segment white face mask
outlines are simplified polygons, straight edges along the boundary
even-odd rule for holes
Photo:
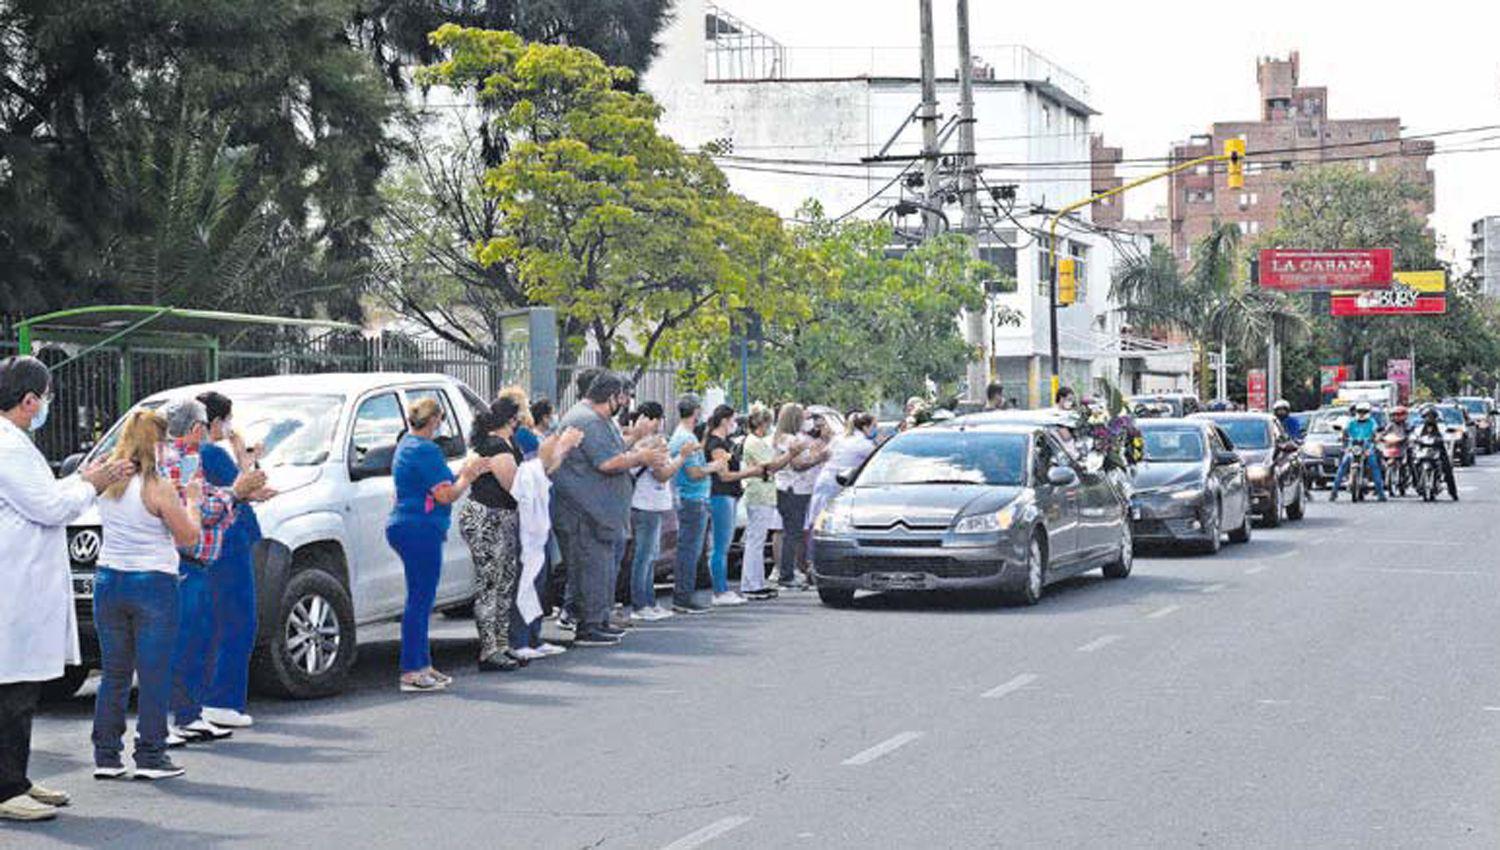
[[[225,417],[221,423],[221,432],[224,438],[229,438],[235,433],[234,430],[232,417]]]
[[[46,397],[42,397],[38,411],[29,424],[28,429],[31,432],[37,432],[43,428],[49,416],[51,399]]]

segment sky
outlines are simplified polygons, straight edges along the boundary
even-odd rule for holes
[[[1400,117],[1407,135],[1490,125],[1497,129],[1440,140],[1439,147],[1496,147],[1494,151],[1436,156],[1429,161],[1436,180],[1436,210],[1431,222],[1439,236],[1443,257],[1457,256],[1467,265],[1469,224],[1483,215],[1500,215],[1500,35],[1500,4],[1491,0],[1429,0],[1419,3],[1375,4],[1345,0],[1266,0],[1257,4],[1193,4],[1147,0],[1128,2],[1025,3],[971,0],[971,41],[982,56],[982,45],[1023,44],[1084,79],[1092,90],[1093,128],[1130,157],[1166,155],[1171,144],[1208,129],[1213,121],[1255,119],[1259,113],[1255,73],[1256,57],[1301,51],[1301,85],[1327,86],[1330,118]],[[724,9],[790,47],[916,47],[918,0],[716,0]],[[936,41],[941,45],[955,42],[955,0],[934,0]],[[1143,189],[1125,199],[1128,217],[1145,217],[1166,200],[1164,187]],[[1000,135],[1004,128],[979,128],[981,133]]]

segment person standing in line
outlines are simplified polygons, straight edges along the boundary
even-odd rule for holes
[[[637,469],[633,473],[635,480],[632,501],[632,531],[635,544],[631,564],[631,618],[638,621],[657,621],[671,617],[673,613],[657,605],[655,585],[655,564],[660,553],[662,528],[665,518],[674,511],[674,496],[671,482],[695,446],[683,443],[676,455],[669,457],[666,463],[654,467]],[[640,405],[632,423],[644,440],[659,440],[664,411],[660,403],[649,401]]]
[[[554,407],[551,401],[545,398],[540,398],[530,403],[530,417],[533,423],[528,429],[539,437],[545,437],[553,432],[555,422]]]
[[[748,433],[743,444],[743,461],[763,470],[760,475],[746,480],[744,484],[744,499],[747,511],[747,526],[745,531],[740,594],[751,601],[774,599],[778,592],[765,583],[765,550],[768,534],[781,528],[780,516],[777,510],[777,490],[772,478],[791,459],[789,454],[778,455],[769,433],[772,417],[770,411],[760,408],[752,411],[747,420]]]
[[[46,424],[52,399],[52,381],[47,367],[35,357],[13,356],[0,360],[0,538],[5,541],[7,556],[0,568],[0,819],[31,821],[51,819],[69,800],[68,793],[33,783],[28,777],[32,723],[43,683],[63,676],[67,665],[81,662],[65,527],[93,504],[98,493],[138,472],[131,462],[118,460],[92,464],[78,475],[58,480],[31,436]]]
[[[209,665],[202,717],[215,726],[232,729],[252,726],[253,718],[246,713],[248,694],[248,669],[255,642],[257,621],[252,549],[262,534],[252,505],[240,504],[225,537],[223,552],[208,576],[212,598],[213,634],[209,644]],[[232,400],[217,392],[206,392],[197,397],[209,416],[209,441],[200,448],[204,475],[208,484],[222,488],[232,487],[241,470],[256,469],[262,446],[247,446],[232,426]]]
[[[561,583],[561,603],[557,618],[558,627],[566,631],[576,630],[577,621],[576,600],[576,588],[573,583],[571,572],[565,564],[560,576],[553,578],[553,583]],[[579,369],[574,379],[574,389],[578,400],[573,407],[586,400],[588,390],[594,380],[606,370],[594,366]],[[562,554],[560,542],[556,552],[560,561]]]
[[[185,504],[170,481],[158,474],[156,463],[157,448],[167,437],[167,420],[155,410],[137,410],[128,416],[110,459],[134,464],[138,474],[105,490],[98,506],[103,542],[96,562],[93,609],[101,653],[101,677],[96,696],[92,736],[96,780],[130,776],[121,757],[133,676],[139,683],[133,776],[153,780],[179,776],[186,772],[168,757],[168,711],[172,693],[171,659],[179,624],[179,547],[192,547],[198,540],[203,521],[198,507],[203,497],[201,482],[188,483]]]
[[[852,413],[848,419],[848,433],[833,440],[829,450],[829,459],[822,467],[816,480],[809,510],[809,529],[830,502],[844,487],[837,479],[840,475],[854,471],[864,464],[876,448],[877,422],[873,414],[861,411]]]
[[[268,498],[274,493],[266,488],[266,475],[258,469],[239,473],[230,489],[204,483],[201,448],[208,435],[208,417],[204,405],[192,397],[169,401],[162,409],[171,444],[158,461],[159,472],[175,485],[185,499],[188,486],[203,482],[199,511],[202,529],[198,540],[190,546],[180,548],[179,623],[172,659],[172,707],[174,727],[171,731],[190,742],[228,738],[232,732],[203,718],[202,711],[206,691],[209,652],[215,626],[209,573],[221,556],[239,503]]]
[[[686,394],[678,402],[679,423],[674,431],[667,448],[669,455],[685,458],[673,480],[673,487],[677,505],[678,532],[674,570],[673,612],[699,615],[712,609],[697,601],[697,577],[698,563],[702,556],[709,522],[711,479],[716,467],[706,459],[696,432],[701,414],[701,401],[696,395]]]
[[[772,445],[783,465],[774,477],[777,494],[777,507],[782,529],[777,557],[777,585],[786,589],[793,586],[796,573],[797,553],[801,551],[806,510],[810,501],[810,490],[805,494],[798,492],[799,472],[791,465],[799,460],[808,440],[801,434],[806,419],[804,409],[800,404],[788,403],[781,408]]]
[[[808,494],[808,508],[804,516],[803,538],[799,569],[803,576],[803,589],[812,589],[814,582],[811,566],[813,543],[811,531],[816,515],[813,510],[813,496],[817,482],[831,456],[832,445],[836,437],[832,424],[823,415],[813,414],[804,427],[812,442],[794,466],[799,472],[798,486],[804,488]]]
[[[406,583],[406,601],[401,624],[400,691],[409,693],[430,692],[445,689],[453,680],[433,667],[428,632],[441,571],[444,544],[451,520],[451,507],[487,467],[485,458],[470,458],[455,478],[434,438],[446,415],[436,398],[427,397],[410,404],[406,414],[408,431],[397,444],[392,463],[396,499],[386,526],[386,540],[402,560]]]
[[[542,617],[529,622],[521,615],[519,609],[512,604],[509,628],[509,645],[516,656],[528,661],[564,653],[567,648],[542,640]],[[527,432],[544,439],[555,433],[555,417],[552,403],[546,399],[538,399],[530,404],[532,428],[521,427],[517,433],[518,439],[524,446]],[[534,591],[546,610],[547,589],[551,581],[552,570],[561,562],[561,551],[554,534],[550,533],[550,517],[545,560],[534,581]],[[526,460],[532,459],[522,448]],[[517,592],[518,597],[521,589],[518,585]]]
[[[577,428],[584,434],[577,450],[570,453],[553,478],[555,497],[551,504],[553,524],[576,600],[577,618],[575,646],[612,646],[618,643],[625,632],[611,626],[610,569],[617,571],[616,545],[624,538],[630,521],[631,483],[629,472],[633,467],[658,465],[666,458],[659,446],[630,449],[612,419],[628,400],[623,377],[606,371],[593,379],[585,396],[562,418],[562,428]]]
[[[705,426],[705,450],[707,458],[721,468],[713,473],[710,504],[712,537],[709,566],[713,588],[713,604],[717,606],[735,606],[745,604],[746,598],[729,588],[727,574],[729,549],[737,523],[737,508],[744,491],[742,483],[746,478],[759,478],[764,470],[758,466],[743,467],[740,453],[729,437],[736,431],[736,412],[730,405],[718,405]]]

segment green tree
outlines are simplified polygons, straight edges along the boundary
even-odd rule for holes
[[[796,229],[810,302],[807,317],[768,323],[763,329],[760,351],[751,368],[750,395],[762,399],[825,403],[842,407],[863,406],[923,393],[927,380],[949,387],[962,378],[973,350],[963,338],[957,318],[963,309],[979,309],[984,304],[980,283],[993,269],[971,258],[969,239],[959,235],[945,235],[899,253],[889,250],[894,238],[889,225],[862,221],[832,222],[823,217],[821,209],[813,204],[798,216],[811,222]],[[739,374],[730,362],[720,363],[720,380]]]
[[[794,281],[777,273],[782,264],[761,262],[789,244],[774,214],[730,192],[725,178],[706,155],[689,153],[657,130],[658,106],[647,96],[624,89],[634,75],[581,48],[527,42],[517,34],[444,25],[432,37],[450,58],[420,71],[418,82],[471,90],[493,117],[492,132],[507,150],[503,160],[485,172],[485,190],[496,205],[497,232],[475,248],[484,266],[505,266],[529,304],[546,304],[558,309],[569,356],[591,341],[601,352],[603,365],[639,369],[662,351],[681,358],[708,344],[746,309],[765,315],[800,309]]]

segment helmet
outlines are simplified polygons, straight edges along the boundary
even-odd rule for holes
[[[1368,416],[1372,410],[1371,404],[1367,402],[1359,402],[1354,405],[1353,410],[1354,414],[1358,416]]]
[[[1438,412],[1435,406],[1431,404],[1425,404],[1421,410],[1421,416],[1424,421],[1436,421],[1438,417]]]
[[[1276,413],[1286,412],[1289,413],[1291,408],[1289,402],[1284,399],[1278,399],[1273,405],[1272,410]]]
[[[1391,412],[1391,418],[1396,421],[1403,421],[1407,418],[1409,411],[1407,407],[1403,405],[1397,405]]]

